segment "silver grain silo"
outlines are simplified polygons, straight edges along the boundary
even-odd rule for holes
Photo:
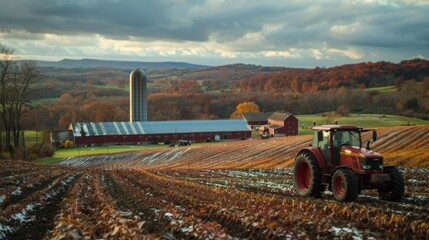
[[[147,77],[145,73],[141,69],[137,68],[130,73],[130,122],[137,121],[147,121]]]

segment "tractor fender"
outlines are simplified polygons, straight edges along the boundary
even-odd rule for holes
[[[307,147],[303,149],[297,154],[297,156],[303,153],[310,154],[312,154],[316,159],[320,168],[325,169],[328,167],[326,163],[325,159],[320,149],[316,147]]]
[[[335,172],[336,171],[340,169],[348,168],[351,169],[349,166],[345,165],[341,165],[336,167],[332,170],[331,175],[332,176]]]

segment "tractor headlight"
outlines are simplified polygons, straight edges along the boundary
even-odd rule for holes
[[[367,170],[371,169],[371,166],[369,165],[362,165],[362,169]]]
[[[383,169],[383,159],[381,158],[370,158],[360,157],[359,160],[360,160],[361,168],[364,170],[379,170]]]

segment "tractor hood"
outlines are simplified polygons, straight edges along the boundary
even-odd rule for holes
[[[356,169],[355,172],[362,174],[366,174],[370,171],[376,171],[374,173],[382,173],[384,165],[384,161],[382,155],[378,153],[362,148],[354,147],[350,146],[346,146],[341,149],[341,153],[344,157],[345,163],[347,159],[351,159],[353,165]],[[355,163],[359,162],[359,166]],[[348,155],[351,158],[347,158]]]
[[[341,150],[342,154],[356,156],[354,157],[365,158],[378,158],[378,159],[382,158],[382,155],[376,152],[362,148],[355,147],[351,146],[343,146],[343,148]]]

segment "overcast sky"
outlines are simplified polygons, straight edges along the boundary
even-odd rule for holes
[[[0,43],[14,49],[16,54],[23,59],[52,60],[89,58],[113,60],[148,61],[180,61],[208,65],[221,65],[235,63],[243,63],[270,66],[312,67],[319,66],[331,66],[357,62],[378,61],[398,62],[405,59],[418,58],[429,58],[429,0],[402,0],[382,1],[370,0],[364,1],[268,0],[70,0],[0,0]]]

